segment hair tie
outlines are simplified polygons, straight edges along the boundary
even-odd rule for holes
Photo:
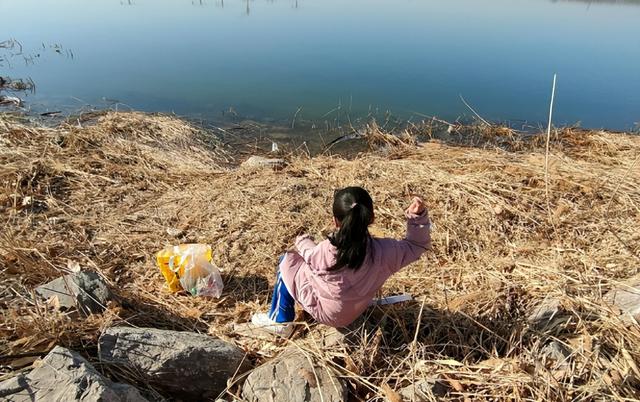
[[[353,204],[352,202],[350,209],[353,209],[357,204],[358,206],[358,204],[354,202]]]

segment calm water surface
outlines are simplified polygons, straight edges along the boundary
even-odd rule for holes
[[[0,66],[0,76],[31,77],[37,85],[36,93],[27,97],[27,104],[35,110],[76,110],[84,106],[110,107],[117,101],[120,108],[175,112],[179,114],[215,120],[230,114],[265,120],[327,120],[337,113],[354,117],[389,112],[404,119],[426,114],[451,119],[471,113],[460,100],[460,94],[486,119],[540,122],[546,120],[552,75],[558,73],[556,124],[580,123],[584,126],[632,129],[640,119],[640,3],[531,0],[255,0],[251,1],[231,0],[0,0],[0,40],[14,38],[23,44],[23,54],[14,56]]]

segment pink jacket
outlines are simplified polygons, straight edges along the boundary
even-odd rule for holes
[[[317,244],[307,235],[297,237],[295,245],[298,252],[287,252],[279,267],[285,284],[290,293],[297,302],[320,323],[335,327],[344,327],[353,322],[367,307],[383,284],[390,276],[409,264],[418,260],[423,252],[431,248],[430,225],[426,211],[423,215],[407,215],[407,230],[405,239],[401,240],[372,238],[365,261],[359,269],[342,268],[334,271],[328,271],[336,262],[336,249],[327,239]]]

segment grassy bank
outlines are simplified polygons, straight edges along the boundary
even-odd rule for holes
[[[200,331],[236,342],[258,363],[277,354],[292,341],[350,380],[354,400],[395,399],[395,390],[421,378],[439,379],[447,386],[449,399],[579,400],[639,398],[640,328],[603,300],[604,293],[640,271],[640,140],[637,136],[560,129],[553,134],[547,163],[544,138],[515,141],[508,130],[481,130],[474,147],[432,141],[417,145],[371,129],[370,143],[379,149],[349,160],[333,156],[288,155],[289,163],[283,170],[237,168],[233,155],[200,130],[171,117],[111,113],[93,121],[48,129],[0,117],[0,217],[0,266],[2,270],[0,352],[4,356],[36,352],[45,353],[58,343],[82,351],[95,361],[96,339],[104,328],[117,324]],[[383,293],[410,292],[417,301],[370,311],[376,331],[355,350],[318,347],[319,326],[311,323],[288,341],[246,339],[233,333],[233,324],[248,321],[252,312],[266,309],[277,256],[290,246],[295,235],[305,230],[319,237],[331,227],[330,204],[334,188],[360,184],[371,191],[376,207],[376,232],[400,238],[404,229],[402,213],[412,193],[424,194],[434,222],[434,252],[390,279]],[[154,253],[165,246],[182,242],[212,243],[215,263],[224,270],[225,292],[218,301],[164,293],[162,277],[154,264]],[[78,266],[101,273],[122,298],[104,313],[79,321],[34,298],[32,288]],[[529,325],[527,318],[541,301],[554,299],[559,306],[556,315],[542,328]],[[568,366],[543,358],[542,348],[556,340],[572,352]]]

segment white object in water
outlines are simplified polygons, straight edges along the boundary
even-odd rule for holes
[[[279,150],[278,145],[276,142],[272,142],[272,148],[271,152],[277,152]]]
[[[399,295],[390,296],[379,298],[375,298],[370,302],[369,306],[380,305],[387,305],[399,303],[414,300],[410,294],[403,294]]]
[[[7,105],[12,105],[18,107],[22,106],[22,102],[19,98],[12,96],[6,96],[2,95],[4,96],[0,96],[0,105],[6,106]]]

